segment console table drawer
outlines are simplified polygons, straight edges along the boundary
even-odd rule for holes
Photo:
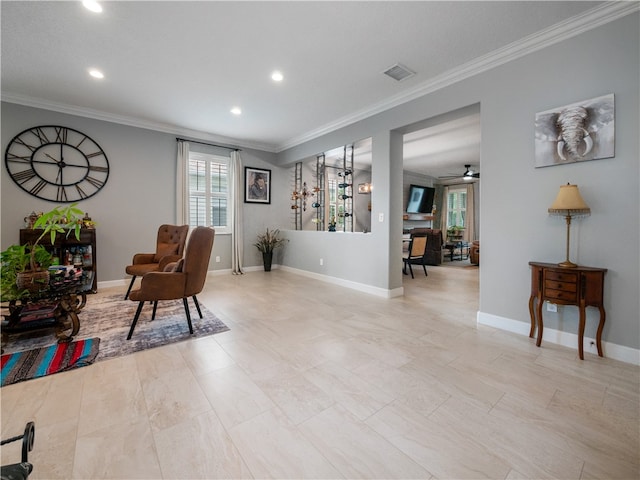
[[[573,293],[577,292],[577,287],[578,287],[577,283],[562,282],[553,280],[545,280],[545,290],[551,289],[555,290],[559,290],[569,292],[573,292]]]
[[[544,299],[555,300],[559,300],[566,301],[577,302],[577,295],[575,291],[574,292],[563,290],[557,290],[550,288],[545,288],[544,295]]]
[[[571,272],[572,273],[566,272],[560,272],[549,270],[545,270],[545,279],[550,280],[555,280],[561,282],[578,283],[578,274]]]

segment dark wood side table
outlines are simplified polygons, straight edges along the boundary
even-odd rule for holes
[[[11,300],[1,307],[9,312],[3,315],[1,338],[2,350],[9,340],[9,336],[35,330],[54,328],[58,343],[70,342],[80,329],[80,320],[78,315],[86,304],[87,296],[93,285],[94,271],[85,271],[79,277],[72,279],[62,276],[54,276],[50,281],[48,289],[29,297]]]
[[[603,298],[604,276],[608,269],[582,266],[574,268],[560,267],[556,264],[536,262],[529,262],[532,271],[531,288],[531,295],[529,301],[529,308],[531,320],[530,337],[533,338],[536,327],[538,328],[536,346],[541,346],[543,330],[542,306],[545,301],[562,305],[573,305],[579,308],[578,350],[580,359],[584,360],[583,349],[583,341],[585,326],[585,310],[587,306],[598,307],[600,314],[600,321],[597,329],[596,340],[598,355],[603,356],[601,341],[602,331],[605,323],[606,315],[603,304]]]
[[[51,244],[48,238],[43,239],[40,244],[51,251],[55,249],[61,257],[65,250],[69,250],[78,253],[80,249],[84,250],[87,254],[83,260],[82,267],[84,271],[93,271],[93,284],[91,290],[92,294],[97,292],[97,259],[96,228],[82,228],[80,232],[80,240],[76,239],[74,234],[67,235],[57,235],[55,243]],[[33,244],[38,239],[43,230],[33,229],[21,229],[19,234],[20,236],[20,245]],[[60,264],[65,264],[62,260]],[[88,247],[91,247],[89,251]]]

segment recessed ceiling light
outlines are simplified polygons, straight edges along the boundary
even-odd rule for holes
[[[83,6],[89,10],[96,13],[100,13],[102,12],[102,8],[100,4],[97,1],[93,0],[83,0]]]
[[[274,71],[271,76],[272,80],[277,82],[281,82],[283,79],[284,78],[282,73],[279,71]]]
[[[231,113],[235,115],[239,115],[243,112],[242,111],[240,107],[234,107],[231,109]]]
[[[104,78],[104,74],[100,71],[97,69],[93,68],[89,70],[89,74],[93,77],[97,79],[102,79]]]

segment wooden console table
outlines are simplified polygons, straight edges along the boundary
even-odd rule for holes
[[[546,301],[562,305],[573,305],[579,308],[578,350],[580,359],[584,360],[583,349],[583,341],[585,326],[585,310],[587,306],[598,307],[600,314],[600,319],[597,331],[596,340],[598,355],[603,357],[601,338],[606,316],[603,304],[603,298],[604,276],[608,269],[580,266],[573,268],[560,267],[556,264],[533,262],[529,262],[532,271],[531,288],[531,295],[529,301],[529,308],[531,320],[530,336],[532,339],[537,325],[537,347],[541,345],[543,330],[542,304]]]

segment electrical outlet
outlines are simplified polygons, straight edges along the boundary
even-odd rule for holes
[[[215,262],[218,263],[220,263],[221,259],[221,257],[220,256],[216,256],[215,258]]]
[[[319,261],[320,266],[323,266],[323,258],[320,258]]]
[[[552,312],[557,312],[557,305],[552,303],[547,302],[547,311]]]

